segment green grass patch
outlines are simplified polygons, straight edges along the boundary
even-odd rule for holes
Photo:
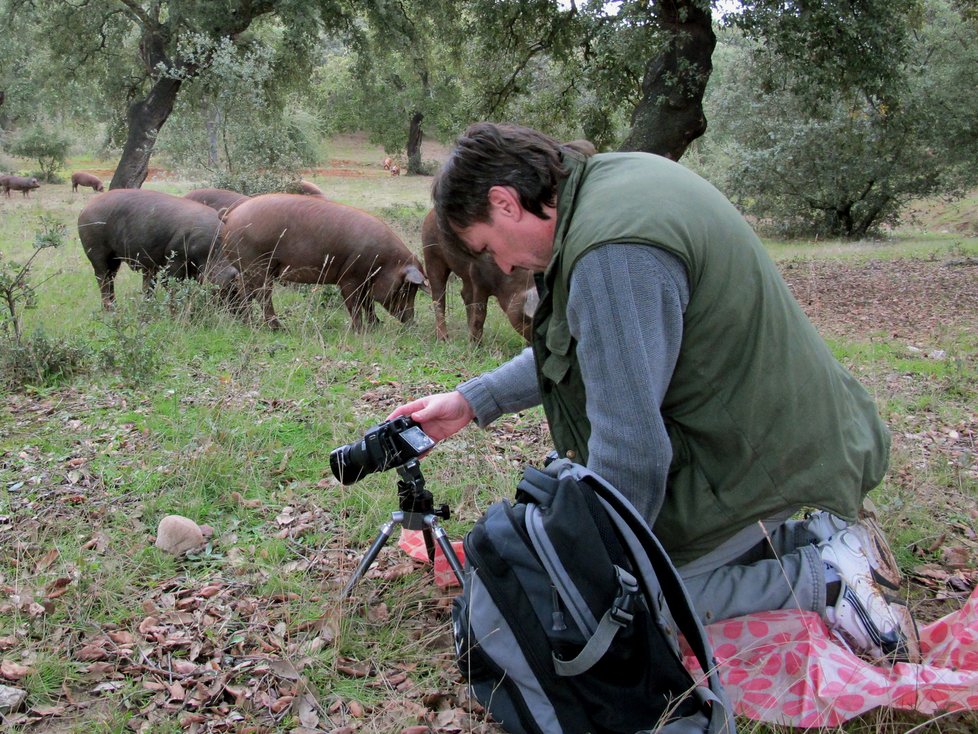
[[[4,389],[0,403],[0,545],[0,586],[51,608],[24,605],[0,617],[0,635],[17,638],[15,653],[33,669],[23,683],[33,705],[63,704],[65,689],[86,697],[99,681],[120,683],[59,730],[111,732],[186,730],[170,717],[151,722],[139,712],[172,704],[173,691],[144,688],[144,681],[183,681],[185,695],[220,678],[247,699],[219,687],[202,708],[242,714],[232,725],[285,733],[299,725],[293,712],[270,713],[268,701],[309,690],[335,719],[320,721],[324,731],[350,724],[353,703],[366,710],[355,725],[365,731],[398,731],[416,721],[384,719],[383,709],[429,692],[459,691],[451,659],[449,608],[424,567],[414,567],[391,539],[349,601],[337,598],[344,582],[398,505],[396,472],[378,473],[346,488],[328,470],[331,450],[354,441],[402,402],[454,386],[515,356],[525,346],[496,305],[490,303],[483,344],[469,344],[457,279],[451,282],[448,309],[449,341],[436,341],[431,298],[418,294],[415,324],[402,325],[380,309],[381,325],[365,334],[355,333],[335,287],[275,287],[274,301],[285,328],[275,331],[239,322],[207,302],[207,294],[190,284],[158,289],[144,301],[139,277],[124,267],[118,276],[116,311],[103,313],[96,282],[73,229],[79,212],[93,194],[71,194],[69,185],[51,185],[24,199],[0,200],[0,252],[14,262],[29,258],[41,214],[68,226],[66,247],[36,260],[37,308],[24,312],[24,330],[87,350],[79,370],[60,378]],[[833,353],[870,387],[895,437],[888,481],[873,493],[901,565],[908,573],[922,563],[944,563],[953,527],[973,528],[978,491],[963,437],[978,403],[978,334],[955,326],[915,343],[874,324],[866,332],[831,337]],[[548,446],[540,408],[501,420],[490,432],[470,429],[445,442],[422,462],[428,490],[453,513],[442,525],[451,537],[460,539],[493,500],[512,495],[523,465],[541,463]],[[430,205],[430,177],[391,176],[381,169],[382,151],[358,138],[333,141],[328,165],[307,175],[336,200],[366,209],[388,221],[417,253],[420,223]],[[880,242],[766,242],[775,259],[809,258],[860,263],[876,258],[965,259],[978,256],[978,240],[964,234],[901,232]],[[206,547],[176,559],[153,546],[158,522],[169,513],[183,515],[214,529]],[[136,637],[131,657],[109,657],[110,672],[96,678],[76,655],[80,642],[111,631]],[[928,588],[914,587],[915,603],[931,619],[953,607],[954,601],[937,603]],[[184,194],[195,182],[175,178],[149,182],[148,187]],[[868,714],[845,730],[876,730],[879,718]],[[72,169],[100,169],[103,161],[76,157]],[[281,660],[301,667],[301,683],[282,672]],[[48,598],[59,579],[69,579],[63,595]],[[746,722],[745,731],[779,731]]]

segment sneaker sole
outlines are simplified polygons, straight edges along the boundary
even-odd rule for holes
[[[898,624],[904,641],[900,648],[887,656],[887,660],[894,662],[922,663],[919,633],[916,623],[908,607],[900,601],[894,601],[889,604],[890,612]]]
[[[850,530],[858,533],[871,568],[874,579],[877,583],[894,591],[899,590],[902,582],[902,576],[899,567],[880,526],[873,515],[866,513],[861,513],[860,518],[857,522],[850,526]]]

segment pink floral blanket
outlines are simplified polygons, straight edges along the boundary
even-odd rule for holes
[[[819,616],[813,612],[777,611],[754,614],[709,625],[706,630],[712,644],[722,680],[737,714],[755,720],[803,728],[832,727],[877,707],[912,710],[929,716],[947,711],[978,710],[978,588],[960,610],[921,628],[922,664],[901,663],[891,666],[875,666],[858,658],[833,639]],[[399,546],[413,558],[428,561],[421,532],[402,530]],[[451,569],[438,548],[435,560],[435,582],[442,587],[458,585]],[[455,540],[453,546],[464,563],[461,542]],[[686,656],[691,669],[699,670],[694,656]]]

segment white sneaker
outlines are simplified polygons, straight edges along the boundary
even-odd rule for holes
[[[869,562],[873,578],[877,583],[894,591],[900,590],[902,577],[899,567],[880,526],[876,520],[871,504],[860,513],[860,519],[855,523],[851,523],[826,511],[810,512],[806,517],[805,529],[817,538],[820,544],[828,541],[840,531],[853,526],[861,526],[865,532],[860,535],[864,552]]]
[[[820,510],[805,514],[805,529],[815,537],[819,543],[827,541],[835,534],[841,530],[849,526],[851,523],[827,511]]]
[[[920,662],[919,638],[915,623],[906,606],[885,596],[876,580],[870,558],[875,554],[876,543],[867,527],[860,522],[848,526],[837,532],[827,541],[819,545],[822,561],[836,569],[841,581],[841,589],[834,607],[826,608],[829,629],[851,649],[875,662]]]

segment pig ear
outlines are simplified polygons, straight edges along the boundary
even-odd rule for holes
[[[405,268],[404,275],[405,281],[420,286],[426,286],[427,284],[424,274],[415,265],[409,265]]]

